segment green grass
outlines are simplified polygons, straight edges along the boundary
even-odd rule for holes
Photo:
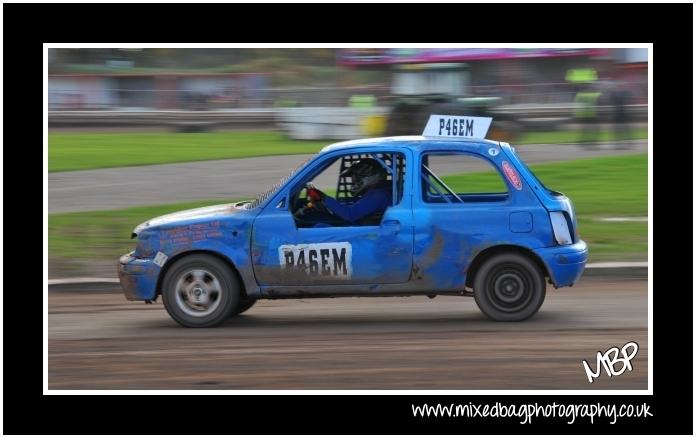
[[[48,167],[50,172],[182,162],[275,155],[314,153],[333,141],[299,141],[289,139],[282,134],[274,132],[237,131],[233,132],[187,133],[50,133],[48,141]],[[517,144],[531,144],[540,143],[557,144],[577,141],[578,134],[573,131],[525,133]],[[632,138],[647,138],[647,129],[639,129],[631,132]],[[600,134],[600,139],[610,139],[608,131]]]
[[[521,144],[554,144],[575,143],[579,141],[580,134],[579,131],[567,130],[561,131],[539,132],[531,132],[523,134],[520,139],[512,143]],[[629,130],[618,138],[622,140],[648,139],[648,132],[647,128]],[[595,137],[596,141],[607,142],[616,140],[614,133],[610,130],[601,130],[597,132]]]
[[[55,133],[49,134],[48,147],[48,162],[49,172],[168,163],[275,155],[314,153],[330,142],[324,141],[299,141],[289,140],[280,133],[245,131],[240,132],[186,133],[91,133],[87,134]]]
[[[456,193],[499,193],[507,191],[507,187],[500,174],[491,167],[491,171],[486,171],[471,173],[457,174],[442,176],[438,175],[446,185]],[[440,188],[440,185],[431,177],[429,177],[431,186]]]
[[[586,159],[554,164],[544,164],[529,166],[547,187],[562,192],[571,198],[579,215],[604,215],[647,216],[648,182],[648,154],[636,154],[632,155]]]
[[[648,215],[648,163],[647,154],[579,160],[551,165],[543,165],[529,166],[547,187],[564,193],[573,201],[578,219],[578,227],[582,238],[589,243],[592,261],[627,259],[647,260],[648,242],[648,222],[601,222],[599,218],[614,216],[637,216],[644,217]]]
[[[172,204],[131,208],[118,210],[53,214],[48,216],[48,249],[50,258],[83,260],[98,259],[114,259],[134,248],[135,242],[129,238],[135,226],[151,218],[178,211],[200,207],[233,202],[232,200],[209,200]]]
[[[647,154],[640,154],[617,157],[606,157],[530,166],[546,186],[566,194],[573,200],[578,217],[580,234],[590,245],[591,261],[612,260],[645,260],[647,251],[647,223],[625,222],[601,222],[600,218],[614,216],[647,216]],[[180,210],[233,201],[212,200],[107,211],[86,212],[49,215],[48,226],[49,255],[52,262],[61,262],[60,266],[80,266],[98,260],[115,262],[118,256],[132,250],[135,244],[129,236],[136,225],[153,217]],[[462,184],[465,180],[471,191],[485,190],[494,183],[489,173],[474,173],[444,177],[448,184]]]
[[[601,222],[596,218],[580,214],[578,218],[578,226],[581,238],[588,243],[590,250],[590,262],[605,261],[626,261],[630,260],[641,261],[647,261],[648,243],[648,224],[644,222]]]

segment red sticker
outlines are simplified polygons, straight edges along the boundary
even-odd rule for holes
[[[505,174],[508,179],[517,190],[522,190],[522,183],[521,179],[514,168],[506,161],[503,161],[502,166],[503,170]]]

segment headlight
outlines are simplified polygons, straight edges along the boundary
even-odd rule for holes
[[[567,220],[566,219],[564,212],[556,211],[558,212],[550,212],[550,217],[555,239],[559,245],[568,245],[573,243]]]

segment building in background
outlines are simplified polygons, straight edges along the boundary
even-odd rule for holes
[[[129,73],[89,73],[87,74],[54,74],[48,76],[48,101],[50,110],[96,110],[119,109],[184,109],[199,110],[267,106],[266,97],[267,82],[266,75],[257,73],[161,73],[151,74]]]
[[[624,83],[630,91],[634,104],[648,104],[648,49],[642,48],[626,48],[624,49],[612,49],[612,54],[615,64],[614,75],[613,79]]]
[[[341,49],[338,54],[338,64],[349,68],[364,69],[392,69],[396,66],[405,64],[466,63],[468,67],[470,95],[497,95],[505,98],[505,103],[543,103],[572,102],[576,90],[565,81],[568,69],[591,68],[598,70],[601,79],[607,79],[614,76],[617,66],[629,52],[631,60],[639,56],[630,49],[582,48],[422,48],[415,49],[400,48],[388,49]]]
[[[435,111],[474,112],[511,125],[508,132],[553,130],[574,120],[579,102],[595,111],[602,122],[616,119],[647,120],[648,49],[570,48],[376,48],[350,49],[322,48],[187,48],[117,49],[88,48],[84,49],[48,49],[48,85],[49,123],[53,126],[115,126],[146,125],[196,129],[215,127],[267,127],[291,113],[295,124],[295,114],[306,114],[306,120],[319,124],[334,114],[369,112],[370,123],[341,121],[338,125],[355,126],[389,127],[383,116],[392,114],[391,120],[400,120],[409,133],[421,123],[404,116],[406,112],[422,118]],[[591,80],[579,79],[569,72],[593,72]],[[578,98],[593,95],[593,101]],[[611,117],[625,112],[626,117]],[[395,111],[408,106],[408,111]]]

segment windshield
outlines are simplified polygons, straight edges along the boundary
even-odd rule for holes
[[[267,199],[275,194],[279,188],[280,188],[294,175],[300,170],[310,161],[315,157],[313,156],[303,162],[270,188],[266,191],[260,194],[253,200],[244,205],[245,210],[252,209],[257,207]]]

